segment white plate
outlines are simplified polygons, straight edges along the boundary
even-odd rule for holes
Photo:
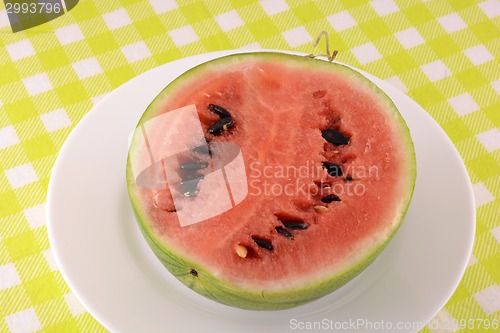
[[[315,302],[290,310],[261,312],[240,310],[215,303],[193,292],[172,277],[156,258],[143,239],[134,219],[126,191],[125,170],[128,145],[127,139],[146,107],[162,88],[181,73],[199,63],[234,52],[222,51],[174,61],[143,74],[120,87],[106,97],[76,127],[66,142],[53,169],[47,203],[49,238],[58,265],[69,286],[83,304],[105,327],[114,332],[286,332],[317,325],[326,330],[369,332],[379,328],[401,332],[416,332],[435,315],[455,290],[466,267],[473,243],[475,228],[475,215],[471,186],[465,169],[457,151],[441,129],[425,111],[412,100],[383,81],[365,73],[390,96],[399,108],[410,128],[417,154],[418,174],[414,196],[403,225],[385,251],[364,273],[339,290]]]

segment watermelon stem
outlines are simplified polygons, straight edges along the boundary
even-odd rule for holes
[[[312,53],[306,56],[308,57],[315,58],[319,56],[325,56],[327,57],[329,62],[332,62],[336,57],[338,53],[338,50],[334,50],[333,53],[330,53],[329,44],[328,33],[324,30],[320,32],[313,45],[313,51],[318,45],[322,37],[326,38],[325,39],[326,48],[326,54],[320,54],[316,55]]]

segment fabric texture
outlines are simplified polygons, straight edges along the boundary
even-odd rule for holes
[[[222,0],[212,1],[162,0],[119,0],[105,1],[83,0],[67,13],[50,22],[12,34],[5,8],[0,6],[0,332],[25,333],[36,332],[102,332],[106,331],[80,304],[65,282],[54,261],[47,235],[45,216],[45,203],[50,174],[59,150],[71,131],[102,97],[120,85],[140,74],[172,60],[211,51],[247,47],[302,51],[311,54],[313,40],[323,29],[329,33],[330,47],[339,51],[337,60],[365,70],[387,81],[417,101],[442,127],[454,143],[465,163],[473,186],[477,207],[477,230],[473,254],[462,281],[449,301],[433,321],[475,320],[474,328],[456,326],[447,330],[425,327],[424,332],[495,332],[477,322],[500,320],[500,0],[372,0],[307,1],[293,0]],[[317,50],[325,49],[323,40]]]

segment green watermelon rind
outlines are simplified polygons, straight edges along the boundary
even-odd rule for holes
[[[255,52],[230,55],[212,60],[192,68],[167,85],[150,104],[140,119],[138,126],[151,117],[156,116],[156,106],[164,102],[167,95],[199,73],[209,68],[219,66],[225,67],[228,63],[254,59],[257,60],[275,60],[306,67],[314,66],[322,70],[332,70],[338,73],[342,73],[364,84],[383,101],[387,104],[387,109],[391,111],[401,138],[405,143],[408,161],[408,192],[400,207],[400,211],[391,231],[374,246],[371,251],[366,251],[363,257],[355,259],[347,269],[335,275],[320,281],[313,281],[307,285],[292,289],[273,291],[268,291],[245,289],[221,280],[214,276],[199,263],[186,259],[179,253],[162,242],[149,226],[146,215],[139,206],[140,199],[134,191],[135,180],[132,173],[130,163],[130,156],[127,160],[127,175],[128,191],[136,218],[141,231],[150,247],[161,262],[177,279],[196,292],[220,303],[249,310],[276,310],[289,308],[304,304],[329,294],[347,283],[368,267],[383,250],[392,238],[402,223],[412,197],[416,178],[416,161],[413,143],[407,126],[394,103],[382,90],[360,73],[344,65],[306,57],[274,52]],[[129,151],[132,155],[134,151],[134,140],[132,140]],[[190,273],[192,269],[196,270],[197,277]]]

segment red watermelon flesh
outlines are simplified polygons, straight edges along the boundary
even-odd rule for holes
[[[140,124],[172,110],[195,104],[206,140],[212,143],[229,142],[240,147],[246,172],[247,195],[243,201],[221,214],[188,226],[181,226],[168,188],[143,188],[137,185],[130,166],[147,146],[162,145],[162,140],[176,138],[168,132],[190,129],[181,124],[171,124],[148,136],[145,144],[134,141],[131,148],[128,169],[129,192],[141,227],[152,248],[165,265],[183,282],[195,290],[217,301],[239,307],[257,309],[274,309],[290,307],[312,300],[334,290],[355,276],[374,259],[400,225],[412,194],[415,178],[415,163],[413,147],[406,125],[388,97],[365,78],[345,66],[297,56],[259,53],[230,56],[201,65],[178,78],[161,93],[144,114]],[[209,134],[208,129],[221,118],[208,108],[210,104],[224,107],[236,125],[218,135]],[[347,144],[333,144],[325,139],[326,130],[347,137]],[[210,193],[211,184],[202,180],[198,184],[198,193]],[[336,172],[328,173],[328,163],[334,163]],[[204,197],[197,200],[217,200],[217,198]],[[205,158],[194,153],[195,158]]]

